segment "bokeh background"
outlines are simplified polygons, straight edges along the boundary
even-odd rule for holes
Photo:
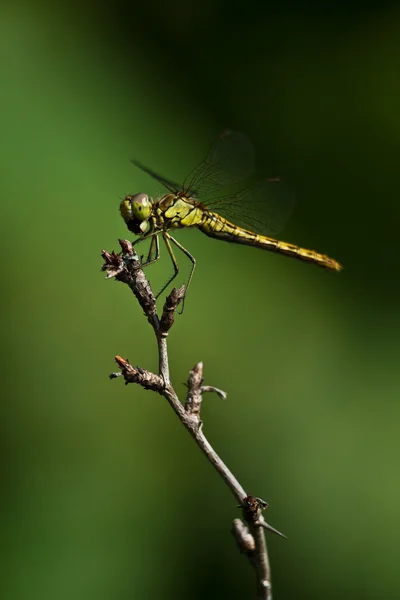
[[[199,360],[204,360],[206,382],[228,391],[226,403],[207,395],[203,408],[204,432],[247,490],[269,501],[268,521],[288,535],[288,540],[268,536],[275,598],[342,599],[398,598],[399,536],[399,391],[399,310],[400,10],[390,3],[360,7],[328,3],[317,9],[312,3],[199,1],[61,4],[3,1],[1,9],[0,56],[2,308],[2,537],[5,596],[16,600],[170,598],[254,598],[254,575],[229,534],[237,503],[160,397],[108,377],[118,353],[147,369],[157,369],[156,346],[149,326],[127,288],[102,276],[100,249],[118,249],[117,239],[128,235],[117,209],[121,196],[139,191],[160,192],[155,183],[128,162],[133,157],[179,181],[202,159],[215,135],[226,126],[244,131],[255,144],[259,173],[285,176],[296,188],[297,208],[282,238],[329,254],[346,266],[341,274],[328,273],[307,264],[248,248],[213,241],[198,232],[181,232],[177,237],[199,260],[185,313],[177,321],[169,340],[172,380],[183,398],[189,369]],[[167,259],[151,273],[165,280],[171,269]]]

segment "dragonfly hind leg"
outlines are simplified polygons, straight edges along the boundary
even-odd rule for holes
[[[165,284],[161,289],[156,295],[156,300],[160,296],[171,283],[175,279],[179,272],[179,267],[171,246],[170,240],[174,240],[168,233],[164,232],[163,234],[163,238],[173,265],[174,271],[173,275],[169,278]]]
[[[192,264],[191,270],[189,275],[185,289],[184,296],[182,302],[182,307],[179,313],[182,314],[184,309],[184,305],[187,293],[193,276],[196,265],[196,260],[193,255],[190,254],[186,248],[180,244],[177,240],[167,233],[165,232],[163,236],[165,242],[175,269],[175,273],[170,279],[164,287],[162,291],[168,286],[177,275],[179,271],[179,268],[171,246],[171,241],[178,248],[188,257]]]

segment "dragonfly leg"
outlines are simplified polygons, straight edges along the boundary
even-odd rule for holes
[[[184,305],[187,293],[195,270],[196,264],[196,260],[193,255],[189,253],[189,251],[180,244],[176,239],[169,235],[170,234],[165,233],[166,236],[168,236],[169,240],[173,243],[188,257],[192,264],[191,270],[188,278],[182,303],[182,309],[179,311],[181,315],[184,309]],[[170,246],[170,249],[172,254],[171,259],[173,255],[172,250]],[[174,276],[174,277],[178,274],[178,270]]]
[[[157,237],[156,235],[151,238],[151,242],[147,258],[145,263],[144,264],[145,266],[157,261],[160,257],[159,245],[159,241],[158,236]]]
[[[133,246],[140,242],[145,240],[151,238],[151,242],[149,250],[146,261],[144,263],[142,254],[141,261],[141,267],[146,267],[158,261],[160,258],[159,241],[158,234],[154,233],[150,235],[136,240],[132,244]],[[155,255],[153,254],[155,250]]]
[[[189,276],[186,286],[180,314],[183,312],[185,299],[193,276],[196,265],[196,260],[178,241],[165,231],[162,234],[162,235],[174,268],[174,273],[156,295],[156,299],[160,296],[176,277],[179,272],[179,267],[172,248],[171,242],[178,248],[188,257],[192,264],[191,270]],[[154,263],[159,260],[160,254],[158,232],[138,239],[133,242],[133,246],[146,239],[152,238],[150,248],[145,262],[142,262],[141,267],[146,267]],[[153,257],[155,250],[155,256]]]
[[[173,275],[169,278],[165,284],[157,294],[156,297],[157,299],[171,283],[179,273],[179,267],[171,246],[170,240],[175,241],[167,232],[163,232],[163,238],[166,246],[173,265],[174,271]]]
[[[147,256],[147,260],[141,264],[141,267],[145,267],[158,261],[160,257],[159,241],[158,234],[153,234],[140,238],[134,241],[133,244],[134,245],[146,239],[152,238],[150,248]],[[167,232],[163,232],[163,238],[165,243],[173,265],[174,271],[173,275],[172,275],[158,293],[155,295],[156,299],[159,297],[170,284],[177,275],[179,271],[179,267],[171,246],[170,239],[175,242],[176,242]],[[155,249],[155,256],[153,259],[152,257]]]

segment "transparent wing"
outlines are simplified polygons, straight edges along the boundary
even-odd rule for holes
[[[197,197],[207,209],[214,211],[237,225],[264,235],[274,235],[281,231],[292,213],[294,205],[294,193],[290,186],[277,178],[271,179],[266,179],[236,193],[217,196],[225,188],[233,184],[237,184],[252,175],[254,171],[254,153],[252,145],[244,134],[226,129],[215,141],[206,157],[190,174],[185,180],[183,186],[178,185],[135,160],[133,163],[173,193],[183,192],[187,197]]]
[[[200,198],[216,192],[222,188],[238,182],[250,176],[254,171],[254,153],[252,145],[245,135],[239,132],[229,130],[225,130],[215,141],[206,157],[190,174],[184,182],[183,190],[188,196]]]
[[[176,184],[168,179],[160,175],[151,169],[145,166],[136,160],[130,161],[136,166],[152,177],[154,179],[160,183],[165,187],[171,192],[178,192],[181,188],[181,186]]]
[[[202,200],[202,204],[210,211],[214,211],[236,225],[263,235],[275,235],[282,230],[293,211],[295,200],[294,192],[290,185],[277,178],[263,180],[235,194],[213,198],[207,201]]]

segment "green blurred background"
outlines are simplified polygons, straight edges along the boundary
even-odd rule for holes
[[[182,232],[177,236],[199,260],[184,316],[178,318],[169,342],[173,383],[183,398],[189,368],[203,359],[206,382],[228,391],[227,403],[208,395],[202,408],[206,435],[248,491],[269,501],[268,521],[288,535],[288,541],[269,536],[275,598],[398,598],[399,545],[399,306],[400,288],[398,258],[400,123],[400,11],[382,1],[377,8],[290,3],[157,2],[142,4],[6,2],[1,3],[1,122],[2,282],[3,443],[2,528],[5,597],[19,599],[254,598],[253,573],[229,534],[237,503],[160,397],[109,378],[117,352],[147,369],[157,369],[156,348],[150,328],[127,287],[103,279],[100,249],[118,249],[117,239],[128,235],[118,212],[119,199],[128,193],[159,191],[154,182],[129,164],[133,156],[174,180],[182,180],[205,153],[216,134],[225,127],[242,130],[254,141],[260,174],[282,174],[296,186],[296,212],[282,238],[327,253],[344,264],[346,270],[336,275],[284,257],[211,240],[198,232]],[[165,259],[153,275],[165,279],[171,268]]]

